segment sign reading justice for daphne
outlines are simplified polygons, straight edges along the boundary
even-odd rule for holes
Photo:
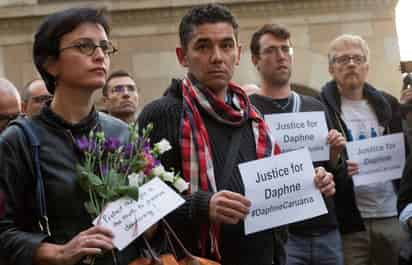
[[[166,184],[158,178],[155,178],[139,188],[139,200],[137,201],[130,198],[123,198],[108,204],[101,215],[94,220],[93,224],[102,226],[111,230],[114,235],[113,243],[120,251],[126,247],[136,238],[166,215],[184,203],[184,199]]]
[[[350,142],[347,143],[347,148],[349,159],[358,163],[359,169],[359,173],[353,176],[353,181],[356,186],[369,184],[377,182],[381,182],[399,178],[402,176],[402,172],[405,164],[405,152],[404,137],[402,133],[396,133],[398,134],[393,134],[356,141]]]
[[[245,218],[245,234],[250,234],[267,229],[310,218],[327,213],[327,210],[321,194],[314,184],[314,170],[308,149],[304,148],[299,150],[249,162],[239,164],[240,171],[245,188],[245,195],[251,202],[250,214]]]
[[[308,112],[286,113],[264,115],[265,119],[270,129],[272,137],[280,146],[282,153],[299,149],[305,147],[309,149],[313,161],[322,161],[329,160],[329,148],[327,141],[328,130],[325,117],[325,113],[320,111],[315,112]]]

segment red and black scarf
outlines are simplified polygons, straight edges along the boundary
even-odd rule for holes
[[[233,83],[229,83],[227,92],[233,94],[233,104],[236,108],[228,105],[207,89],[201,89],[197,87],[187,78],[181,81],[183,100],[183,108],[181,124],[181,139],[180,139],[182,158],[182,172],[183,176],[190,184],[190,192],[195,192],[199,190],[205,191],[209,191],[209,183],[213,193],[217,191],[213,165],[211,146],[207,130],[199,110],[202,109],[220,122],[235,127],[239,127],[247,121],[252,120],[252,125],[256,146],[256,155],[258,159],[271,155],[272,151],[276,154],[281,153],[277,144],[273,149],[267,126],[262,117],[257,113],[244,92],[240,87]],[[212,249],[219,258],[218,246],[217,248],[218,229],[212,227],[212,229],[206,229],[206,237],[207,235],[207,230],[211,230]],[[201,244],[204,249],[204,242]],[[205,234],[204,228],[202,234]],[[202,248],[202,252],[206,251]]]

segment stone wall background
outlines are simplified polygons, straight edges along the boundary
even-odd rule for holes
[[[330,78],[328,73],[327,48],[330,41],[342,33],[352,33],[362,35],[370,45],[371,55],[369,81],[378,87],[398,97],[401,89],[401,75],[399,71],[399,52],[395,27],[395,10],[396,0],[224,0],[220,1],[192,0],[122,0],[100,1],[22,0],[0,0],[0,76],[5,76],[19,87],[37,75],[30,56],[33,34],[42,17],[57,10],[75,6],[105,6],[111,12],[112,26],[112,38],[120,50],[112,59],[112,70],[122,68],[132,73],[141,89],[141,98],[144,103],[160,96],[169,83],[171,78],[185,75],[185,69],[179,66],[175,56],[175,48],[178,44],[178,24],[185,11],[193,5],[214,2],[222,3],[229,7],[237,17],[240,25],[240,41],[243,45],[241,61],[234,78],[239,84],[258,83],[258,76],[250,60],[249,43],[252,32],[265,23],[277,23],[285,25],[291,30],[294,54],[293,82],[305,85],[317,90]]]

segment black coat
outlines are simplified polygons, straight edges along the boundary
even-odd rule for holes
[[[220,246],[223,265],[250,265],[254,264],[265,265],[271,265],[273,258],[276,265],[284,265],[284,248],[282,240],[283,231],[271,229],[248,235],[244,235],[244,224],[242,222],[236,225],[221,225]],[[180,120],[182,112],[182,96],[179,80],[173,80],[172,84],[163,97],[152,102],[145,106],[138,119],[140,128],[144,128],[149,123],[154,123],[154,129],[151,135],[152,143],[165,138],[171,143],[172,149],[164,154],[162,161],[166,168],[172,168],[181,173],[182,168],[180,142]],[[228,176],[223,176],[225,161],[230,144],[230,139],[236,129],[219,123],[202,112],[202,117],[208,131],[212,149],[213,162],[218,190],[224,189],[240,193],[245,193],[237,164],[239,163],[256,159],[256,148],[252,128],[249,121],[243,130],[240,146],[235,163]],[[170,214],[168,219],[186,246],[197,255],[200,255],[198,245],[200,226],[209,222],[209,201],[213,192],[198,191],[185,197],[186,203],[181,207]]]
[[[64,122],[46,106],[39,115],[32,118],[33,122],[36,126],[41,146],[40,153],[40,165],[44,181],[47,208],[51,233],[51,238],[36,229],[34,194],[34,182],[35,178],[32,169],[31,150],[20,128],[13,126],[6,129],[0,137],[0,188],[6,195],[6,210],[4,218],[0,219],[0,252],[8,259],[11,264],[24,265],[32,265],[32,255],[41,242],[49,242],[59,244],[65,244],[80,232],[92,226],[92,219],[85,209],[84,203],[88,198],[87,194],[82,190],[77,182],[77,176],[76,165],[79,161],[80,155],[75,143],[75,137],[88,134],[91,129],[98,126],[104,131],[106,136],[115,136],[124,141],[128,136],[127,125],[119,120],[102,113],[92,111],[88,117],[75,126]],[[135,248],[132,244],[118,255],[120,264],[128,264],[132,258],[137,257]],[[99,264],[111,264],[111,256],[99,260]]]

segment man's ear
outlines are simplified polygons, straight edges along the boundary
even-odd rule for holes
[[[185,52],[182,47],[177,47],[176,50],[176,55],[179,62],[183,67],[187,67],[188,66],[188,62],[187,61]]]
[[[255,66],[256,68],[259,60],[259,55],[252,54],[251,56],[251,60],[252,62]]]
[[[333,67],[331,63],[329,63],[328,70],[330,75],[333,76]]]

